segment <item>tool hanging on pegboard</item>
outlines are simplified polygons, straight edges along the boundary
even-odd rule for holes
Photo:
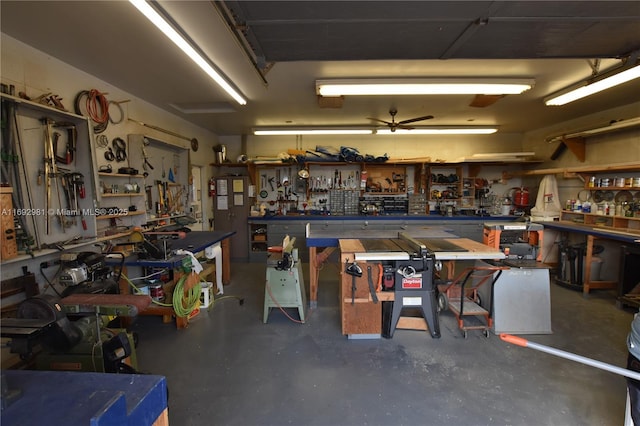
[[[28,174],[28,166],[25,160],[15,103],[3,97],[1,110],[2,133],[1,162],[1,170],[2,182],[8,185],[13,189],[10,196],[13,208],[21,210],[33,206],[31,190],[28,184],[23,189],[23,180]],[[27,228],[27,218],[23,215],[18,215],[14,218],[18,250],[31,254],[33,245],[39,246],[37,222],[35,215],[30,215],[31,229]],[[12,84],[7,88],[4,84],[2,91],[14,95],[15,88]]]

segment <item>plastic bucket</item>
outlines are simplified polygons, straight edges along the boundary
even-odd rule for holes
[[[603,263],[603,259],[602,258],[593,256],[591,262],[591,272],[590,281],[600,281],[601,279],[600,277]],[[583,267],[583,277],[587,276],[586,275],[586,269],[587,268]],[[586,263],[585,261],[585,265],[586,267]]]
[[[208,308],[213,300],[213,282],[200,282],[201,288],[200,302],[201,308]]]

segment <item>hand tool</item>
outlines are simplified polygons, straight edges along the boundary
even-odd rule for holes
[[[84,175],[78,172],[74,172],[69,175],[72,184],[75,201],[75,209],[80,216],[83,230],[87,230],[87,224],[81,209],[79,203],[78,197],[82,199],[86,198],[86,193],[84,183]]]
[[[153,170],[154,168],[149,161],[149,157],[144,146],[141,147],[142,151],[142,154],[144,162],[143,163],[143,168],[145,171],[149,169]]]
[[[345,268],[346,273],[352,276],[352,302],[351,300],[352,305],[355,304],[355,295],[357,287],[356,286],[356,277],[362,277],[363,272],[359,265],[354,261]]]
[[[58,122],[54,122],[52,127],[57,128],[66,129],[67,133],[67,137],[64,156],[59,156],[58,154],[57,147],[58,141],[61,135],[59,132],[53,132],[53,149],[56,156],[56,161],[59,163],[68,165],[74,161],[77,142],[77,132],[76,127],[72,123]]]
[[[376,290],[373,283],[372,273],[372,269],[370,265],[367,265],[368,281],[369,290],[374,304],[379,302],[376,294]]]

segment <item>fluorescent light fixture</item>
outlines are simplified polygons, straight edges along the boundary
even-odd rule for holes
[[[393,134],[402,135],[465,135],[474,134],[478,135],[485,134],[494,134],[499,129],[492,127],[434,127],[426,128],[422,128],[406,129],[397,129],[392,132],[391,129],[378,129],[376,132],[377,135],[389,135]]]
[[[200,55],[192,45],[180,34],[145,0],[129,0],[131,4],[135,7],[188,56],[228,94],[241,105],[245,105],[247,101],[226,79],[223,75],[214,69],[207,59]]]
[[[576,86],[564,90],[552,95],[544,100],[546,106],[559,106],[572,102],[613,87],[640,77],[640,64],[621,72],[612,75],[589,84],[587,80]]]
[[[365,135],[374,133],[372,129],[362,129],[344,128],[346,129],[328,128],[324,129],[320,128],[310,128],[306,129],[302,128],[296,129],[289,129],[285,128],[279,129],[269,129],[263,128],[261,129],[255,129],[253,133],[255,135],[261,136],[282,135]]]
[[[506,78],[502,79],[484,78],[465,79],[459,78],[414,78],[392,79],[350,79],[316,80],[316,94],[327,97],[333,97],[349,95],[434,95],[477,94],[493,95],[506,94],[519,94],[533,87],[534,79],[512,79]]]

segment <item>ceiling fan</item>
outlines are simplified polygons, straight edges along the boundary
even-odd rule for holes
[[[407,126],[407,124],[430,119],[435,118],[431,115],[430,115],[404,120],[397,122],[395,121],[395,117],[397,113],[397,109],[391,108],[389,111],[392,121],[387,121],[375,118],[368,117],[369,120],[377,121],[386,124],[390,128],[391,132],[395,132],[397,128],[408,130],[415,129],[411,126]]]

